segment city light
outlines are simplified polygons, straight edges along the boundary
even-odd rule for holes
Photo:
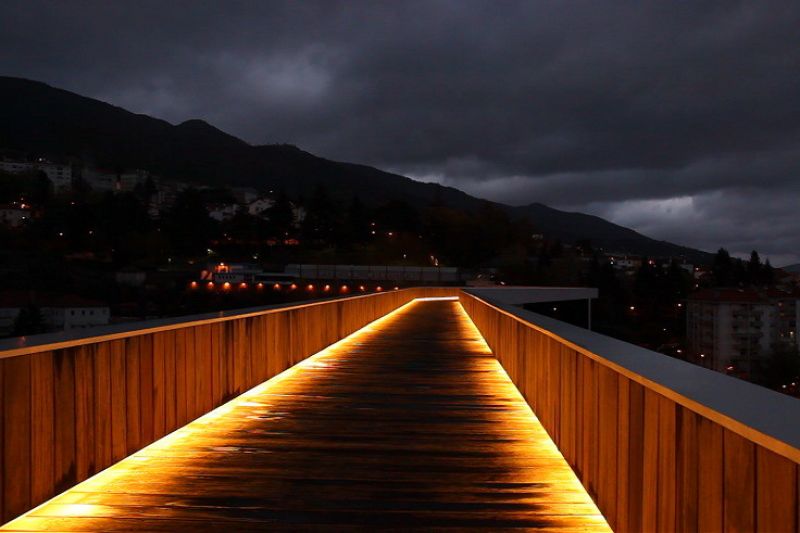
[[[281,289],[281,287],[279,283],[275,283],[273,286],[273,289],[277,291]]]
[[[190,286],[192,289],[196,289],[198,287],[198,283],[196,281],[192,281],[190,284]]]
[[[308,292],[309,291],[313,291],[314,290],[314,286],[313,284],[309,284],[307,287]]]
[[[214,288],[214,283],[210,281],[207,283],[207,287],[210,291],[211,290]]]
[[[224,282],[223,285],[223,290],[228,290],[232,287],[231,286],[230,282]]]
[[[326,292],[330,291],[330,285],[326,284],[323,289]]]
[[[243,282],[242,281],[239,285],[239,288],[242,289],[247,289],[247,283]]]

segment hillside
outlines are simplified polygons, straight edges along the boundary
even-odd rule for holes
[[[291,195],[308,194],[316,183],[326,183],[337,197],[350,199],[356,193],[366,202],[372,204],[399,199],[416,206],[428,205],[436,199],[454,208],[472,210],[485,202],[454,188],[422,183],[368,166],[326,160],[290,145],[253,146],[200,120],[192,120],[176,125],[34,81],[0,76],[0,147],[52,157],[75,157],[94,165],[109,168],[143,168],[166,178],[201,184],[283,188]],[[693,260],[706,260],[709,256],[703,252],[653,239],[595,216],[561,211],[540,204],[518,207],[497,204],[513,215],[528,218],[544,235],[570,242],[586,238],[610,251],[654,255],[684,255]]]

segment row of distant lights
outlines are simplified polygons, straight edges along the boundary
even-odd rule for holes
[[[229,282],[225,282],[220,285],[223,291],[229,291],[233,289],[233,284]],[[347,285],[340,285],[337,292],[344,293],[350,292],[351,288]],[[327,283],[319,289],[327,293],[336,289]],[[293,283],[286,287],[286,291],[295,291],[301,288],[297,284]],[[273,291],[280,291],[285,288],[278,282],[271,286]],[[306,291],[311,292],[318,290],[318,287],[312,284],[308,284],[305,288]],[[210,281],[204,285],[209,290],[214,290],[217,286],[214,282]],[[245,282],[238,283],[238,289],[243,290],[250,288],[249,284]],[[266,287],[265,283],[259,282],[253,285],[258,290],[264,290]],[[192,281],[189,286],[193,290],[199,289],[200,285],[197,281]],[[359,285],[355,290],[361,292],[365,292],[369,289],[364,285]],[[376,292],[382,292],[388,289],[378,285],[375,289]],[[399,290],[399,286],[394,286],[391,290]]]

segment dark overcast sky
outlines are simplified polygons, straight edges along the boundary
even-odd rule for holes
[[[452,185],[479,196],[514,204],[538,201],[557,207],[594,213],[658,238],[711,250],[723,245],[739,255],[757,247],[777,265],[800,259],[800,0],[718,1],[590,1],[317,2],[17,2],[6,0],[0,4],[0,73],[35,79],[174,122],[200,117],[253,143],[289,142],[325,157],[371,164],[419,179]]]

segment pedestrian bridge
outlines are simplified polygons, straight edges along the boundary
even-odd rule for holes
[[[427,288],[404,290],[279,307],[252,309],[98,330],[82,336],[48,335],[8,341],[0,347],[2,515],[8,531],[169,531],[441,529],[530,529],[576,531],[797,531],[800,411],[797,400],[520,309],[515,302],[590,298],[594,293],[580,289],[481,289]]]

